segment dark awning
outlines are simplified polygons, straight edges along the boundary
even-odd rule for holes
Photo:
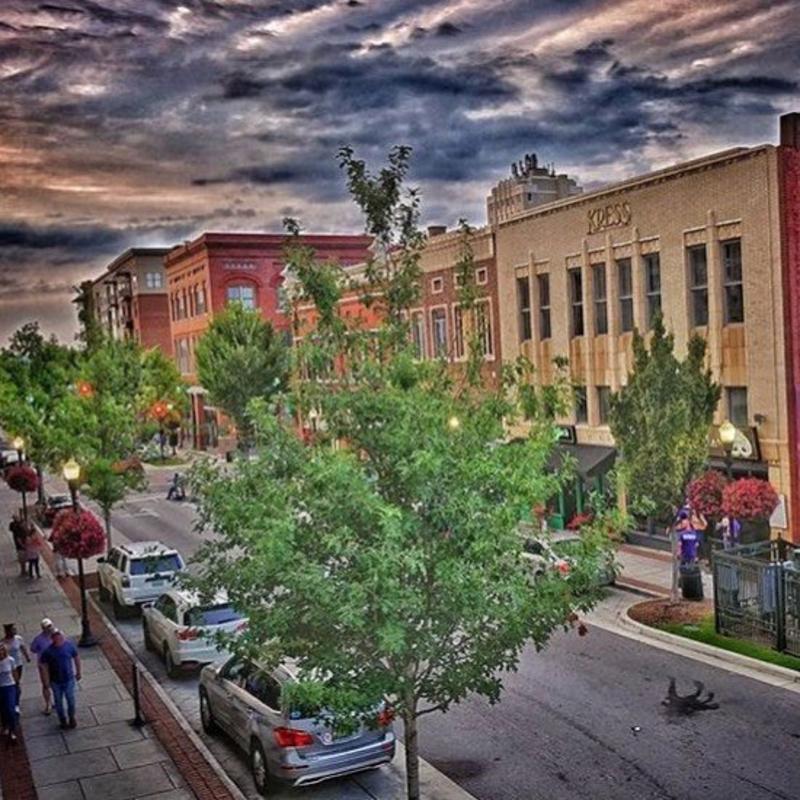
[[[566,461],[572,462],[575,466],[578,475],[585,479],[593,478],[608,472],[613,465],[616,455],[616,450],[611,447],[598,445],[558,443],[550,457],[548,464],[549,469],[555,471],[563,467]]]
[[[732,472],[736,477],[751,476],[755,476],[764,478],[768,478],[768,464],[763,461],[757,461],[746,459],[733,458],[731,463],[732,465]],[[708,467],[724,473],[726,470],[726,464],[724,459],[711,455],[708,460]]]

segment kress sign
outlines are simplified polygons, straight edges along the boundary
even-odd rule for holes
[[[630,204],[626,201],[591,209],[587,212],[588,220],[588,233],[593,234],[610,228],[623,226],[630,224],[632,215]]]

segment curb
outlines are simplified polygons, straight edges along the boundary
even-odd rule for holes
[[[87,592],[87,599],[95,611],[103,620],[107,629],[141,674],[190,740],[236,800],[247,800],[246,796],[227,773],[199,736],[189,724],[181,712],[145,665],[140,660],[130,647],[92,595]]]
[[[644,637],[669,644],[678,652],[686,650],[703,655],[727,665],[745,668],[773,679],[772,683],[778,683],[794,690],[800,692],[800,674],[796,671],[713,646],[651,627],[632,619],[629,615],[630,607],[617,617],[621,626],[630,630]]]

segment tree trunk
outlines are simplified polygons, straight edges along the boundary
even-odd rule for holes
[[[43,471],[40,465],[38,464],[35,466],[38,478],[38,486],[37,490],[38,496],[38,501],[41,506],[43,506],[45,502],[45,497],[43,481]]]
[[[407,800],[420,800],[418,735],[416,711],[415,706],[408,709],[404,717],[406,774],[407,778]]]
[[[104,510],[104,518],[106,531],[107,541],[107,555],[110,551],[112,546],[111,523],[111,512],[110,509]]]

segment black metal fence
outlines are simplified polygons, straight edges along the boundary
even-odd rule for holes
[[[714,583],[715,621],[717,632],[766,646],[800,657],[800,549],[796,558],[792,545],[779,539],[714,552],[712,560]]]

